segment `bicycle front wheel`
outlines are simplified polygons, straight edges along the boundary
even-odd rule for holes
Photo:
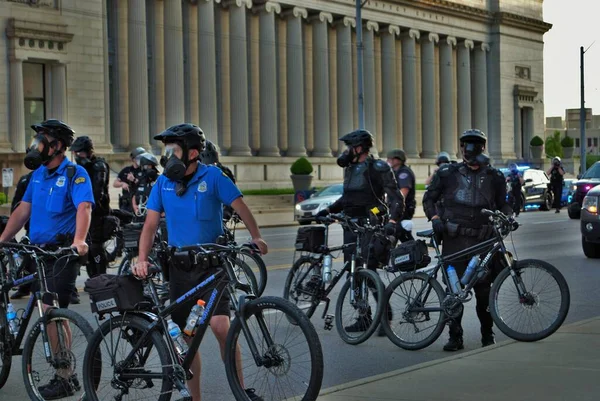
[[[260,254],[246,249],[241,249],[237,256],[240,259],[246,263],[250,268],[254,274],[256,278],[257,286],[257,291],[256,295],[257,297],[261,296],[265,289],[267,284],[267,269],[265,264]]]
[[[384,307],[384,287],[380,278],[375,272],[365,269],[359,269],[355,271],[353,287],[351,289],[351,276],[348,277],[339,294],[336,306],[336,312],[335,317],[337,330],[342,340],[351,345],[357,345],[367,340],[375,331],[379,324]]]
[[[11,369],[12,361],[12,353],[9,328],[8,327],[8,322],[6,316],[6,311],[4,307],[0,305],[0,376],[0,389],[4,386],[8,378]]]
[[[517,261],[513,277],[509,268],[505,268],[493,282],[490,294],[490,311],[494,322],[503,333],[515,340],[529,342],[538,341],[551,335],[561,326],[567,316],[570,304],[570,292],[564,276],[552,265],[544,261],[532,259]]]
[[[49,347],[52,354],[49,361],[45,354],[47,349],[41,334],[43,322],[41,318],[37,321],[26,338],[23,351],[22,370],[26,390],[31,400],[59,399],[72,400],[80,400],[83,395],[83,389],[81,385],[82,375],[81,367],[88,341],[94,331],[85,318],[77,313],[67,309],[54,309],[47,312],[45,330],[48,335]]]
[[[266,401],[293,400],[316,400],[321,387],[323,375],[323,357],[321,344],[315,329],[306,315],[290,302],[278,297],[263,297],[248,302],[244,307],[244,316],[239,316],[232,322],[226,342],[225,364],[227,377],[234,396],[236,400],[249,401],[248,390]],[[252,353],[253,347],[257,352],[257,356]],[[256,362],[256,358],[261,362],[260,367]],[[240,341],[241,336],[246,341]],[[248,330],[243,329],[243,324]]]
[[[140,341],[142,334],[146,332],[150,323],[143,318],[130,314],[124,316],[114,316],[100,326],[90,339],[83,363],[83,383],[87,401],[122,400],[152,400],[167,401],[172,397],[173,386],[171,378],[173,369],[171,358],[164,340],[158,331],[153,331],[135,352],[132,358],[126,359]],[[138,378],[136,374],[143,376]]]

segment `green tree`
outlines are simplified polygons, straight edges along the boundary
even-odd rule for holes
[[[547,137],[545,143],[545,150],[547,158],[552,158],[557,156],[559,157],[563,157],[563,153],[561,143],[561,136],[560,131],[555,131],[552,136]]]

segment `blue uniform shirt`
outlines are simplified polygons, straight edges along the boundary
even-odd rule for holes
[[[188,189],[183,196],[176,196],[176,182],[167,178],[165,175],[161,175],[152,189],[147,205],[148,209],[161,213],[165,211],[169,242],[170,246],[184,246],[207,243],[214,243],[217,237],[223,233],[223,220],[222,208],[223,204],[228,206],[242,195],[236,186],[218,167],[204,165],[199,163],[197,171],[187,185]]]
[[[75,234],[77,209],[80,203],[89,202],[94,206],[94,199],[89,175],[84,168],[71,162],[66,157],[53,174],[49,172],[46,166],[42,166],[34,171],[29,184],[22,200],[31,204],[30,229],[29,233],[32,244],[55,244],[57,234]],[[67,175],[67,168],[70,164],[76,167],[74,176],[69,179]]]

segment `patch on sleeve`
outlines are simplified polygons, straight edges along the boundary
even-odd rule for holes
[[[408,177],[408,173],[401,173],[399,176],[400,179],[404,179]]]
[[[86,178],[84,177],[79,177],[75,180],[75,184],[80,184],[85,182],[86,180]]]

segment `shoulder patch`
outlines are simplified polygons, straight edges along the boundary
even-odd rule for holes
[[[85,182],[86,180],[86,178],[84,177],[78,177],[75,181],[74,180],[75,184],[80,184]]]
[[[402,172],[399,176],[400,179],[404,179],[408,177],[409,174],[404,172],[403,174]]]

